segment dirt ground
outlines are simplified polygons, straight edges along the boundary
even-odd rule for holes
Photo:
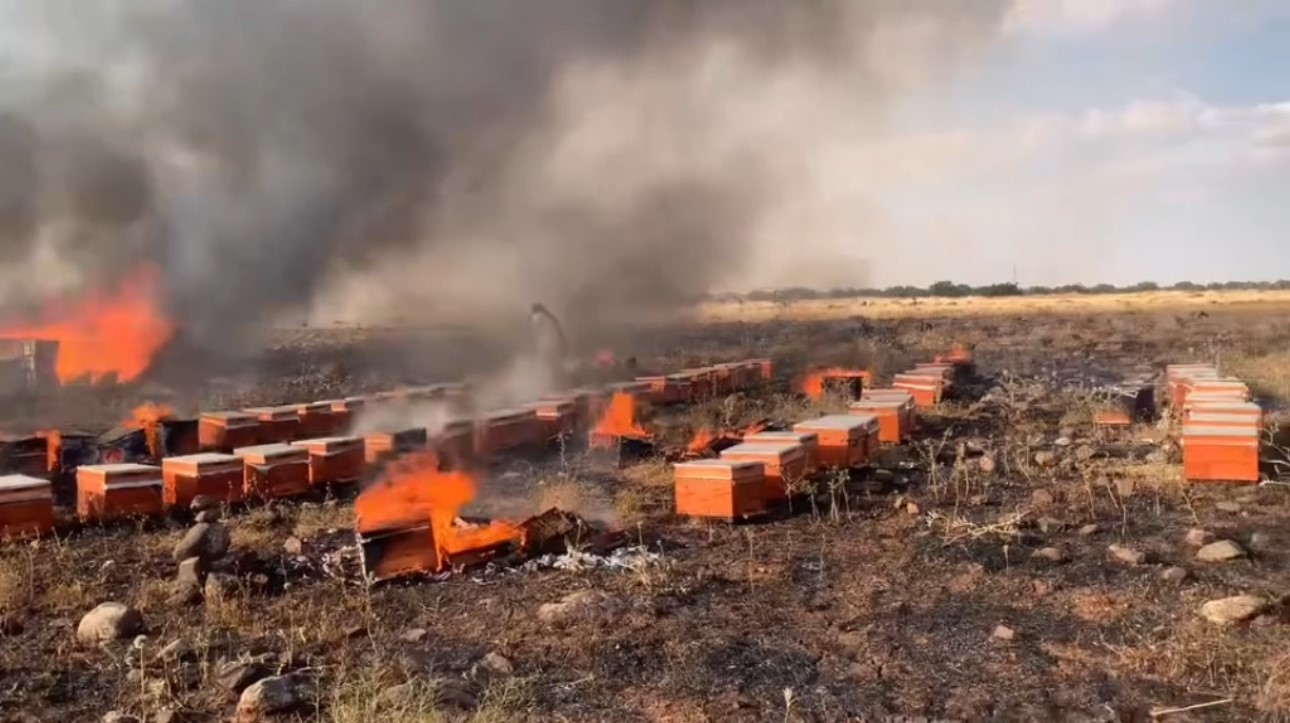
[[[179,523],[99,528],[0,550],[0,721],[96,721],[112,710],[144,720],[230,720],[238,696],[225,688],[239,663],[302,681],[306,706],[283,720],[357,721],[872,721],[895,719],[1035,721],[1290,721],[1290,487],[1183,484],[1176,448],[1155,424],[1110,436],[1091,427],[1098,386],[1160,370],[1166,362],[1213,361],[1247,380],[1276,415],[1290,396],[1290,308],[1278,302],[1213,303],[1065,310],[1049,305],[966,312],[971,300],[900,315],[790,313],[783,319],[755,315],[640,333],[630,349],[646,368],[668,369],[751,356],[774,356],[786,378],[810,363],[872,367],[882,379],[959,341],[975,346],[979,375],[962,398],[923,415],[916,442],[884,451],[876,468],[852,479],[830,479],[773,520],[741,525],[687,521],[671,515],[671,474],[665,459],[651,455],[612,470],[569,449],[491,469],[475,512],[517,514],[556,505],[628,531],[630,544],[609,557],[568,557],[471,569],[437,579],[365,587],[345,571],[353,504],[342,497],[233,510],[226,519],[239,568],[236,584],[217,597],[191,603],[172,599],[176,567],[171,551],[187,527]],[[401,381],[435,381],[461,369],[382,365],[373,335],[341,329],[283,334],[277,349],[236,384],[203,386],[201,404],[274,403],[333,396]],[[660,414],[667,440],[682,441],[699,424],[806,418],[833,403],[807,404],[783,389]],[[107,599],[138,607],[147,637],[86,647],[73,634],[80,616]],[[1270,609],[1248,622],[1220,627],[1198,614],[1205,601],[1242,594],[1262,595]],[[1249,553],[1231,562],[1200,562],[1186,536],[1195,527],[1238,543]],[[105,392],[98,424],[161,387]],[[29,413],[72,417],[76,411],[30,401],[3,414],[12,426]],[[1112,556],[1112,544],[1144,554],[1135,565]]]

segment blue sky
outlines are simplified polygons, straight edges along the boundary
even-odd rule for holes
[[[899,110],[900,142],[937,172],[903,184],[898,176],[880,203],[894,223],[893,248],[874,256],[877,285],[949,278],[975,283],[1008,279],[1015,263],[1022,284],[1290,278],[1290,3],[1267,0],[1013,0],[1032,11],[1023,20],[1011,19],[980,61],[906,99]]]

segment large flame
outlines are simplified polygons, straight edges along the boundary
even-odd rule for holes
[[[458,517],[459,512],[476,497],[477,485],[475,478],[462,471],[441,471],[437,456],[432,451],[409,456],[391,465],[385,475],[363,491],[355,501],[356,529],[362,534],[420,526],[429,523],[436,556],[435,572],[450,567],[454,556],[485,550],[509,543],[519,544],[523,541],[520,526],[504,521],[493,521],[484,525],[472,525],[462,522]]]
[[[632,394],[624,392],[615,392],[590,434],[590,446],[595,447],[607,448],[615,446],[621,439],[642,440],[650,440],[653,436],[636,421],[637,400]]]
[[[95,292],[74,301],[63,301],[49,305],[41,313],[39,323],[12,326],[0,329],[0,338],[49,340],[59,342],[56,370],[59,381],[65,383],[87,377],[96,382],[112,374],[120,382],[132,380],[147,370],[154,356],[173,335],[174,327],[161,312],[156,303],[160,272],[151,265],[140,268],[125,278],[117,288],[109,292]]]
[[[826,369],[821,369],[810,371],[798,381],[797,390],[812,400],[818,401],[824,398],[826,390],[826,383],[828,379],[842,378],[859,379],[866,385],[870,382],[872,374],[867,371],[835,367]]]

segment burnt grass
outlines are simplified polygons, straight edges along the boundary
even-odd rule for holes
[[[1290,345],[1290,318],[1265,310],[1213,308],[1206,317],[1126,313],[1073,317],[981,317],[742,324],[661,330],[638,336],[632,349],[646,371],[756,355],[776,357],[785,377],[808,364],[854,364],[890,374],[961,341],[975,345],[979,374],[962,398],[924,416],[916,442],[883,452],[877,468],[821,487],[768,522],[735,525],[681,520],[671,515],[670,472],[659,454],[628,460],[621,470],[568,453],[494,470],[475,512],[520,515],[555,504],[623,528],[654,560],[630,569],[539,569],[494,563],[445,577],[364,587],[329,563],[351,539],[352,504],[345,496],[235,510],[227,518],[239,567],[235,592],[192,605],[170,600],[176,568],[170,552],[187,527],[176,521],[77,530],[61,538],[0,548],[0,721],[94,721],[113,709],[142,718],[168,708],[196,721],[229,720],[237,698],[220,687],[220,665],[249,658],[310,680],[315,694],[287,720],[842,721],[911,716],[956,720],[1146,721],[1154,710],[1218,703],[1165,716],[1162,721],[1290,720],[1290,616],[1283,605],[1246,624],[1220,628],[1198,616],[1204,601],[1248,592],[1279,601],[1290,592],[1290,486],[1184,486],[1176,452],[1150,424],[1116,436],[1092,430],[1093,386],[1198,357],[1268,369]],[[235,401],[288,402],[307,391],[330,397],[424,375],[381,367],[360,336],[316,331],[283,344]],[[680,443],[699,425],[795,420],[822,410],[784,392],[658,412],[664,442]],[[79,617],[105,599],[127,602],[144,612],[148,638],[87,648],[74,640]],[[1249,547],[1256,532],[1269,541],[1244,560],[1200,563],[1183,537],[1194,526]],[[606,596],[596,613],[553,624],[538,609],[582,590]],[[425,706],[372,707],[383,690],[408,680],[432,682]],[[1126,566],[1107,555],[1111,543],[1145,551],[1146,563]],[[160,648],[182,637],[192,650],[182,661],[156,660]],[[149,392],[112,390],[111,415]],[[1273,406],[1282,395],[1272,376],[1251,380]],[[1064,550],[1064,563],[1031,558],[1045,546]],[[1161,571],[1176,564],[1190,573],[1183,583],[1165,581]],[[305,541],[302,556],[283,552],[290,535]],[[449,682],[466,697],[433,694]],[[511,670],[485,662],[490,653],[503,656]],[[9,410],[4,421],[20,425],[20,411]]]

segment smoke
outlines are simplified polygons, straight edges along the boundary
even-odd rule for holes
[[[0,31],[16,40],[0,63],[0,132],[0,250],[45,282],[23,287],[44,292],[119,273],[145,257],[164,265],[168,310],[189,333],[221,341],[284,310],[312,310],[316,317],[425,318],[483,325],[522,316],[530,301],[540,300],[584,330],[683,303],[718,286],[866,282],[860,245],[877,220],[832,158],[848,145],[880,133],[903,93],[939,80],[989,47],[1002,25],[1006,1],[908,3],[901,0],[544,0],[382,0],[154,0],[90,7],[72,0],[0,0]]]

